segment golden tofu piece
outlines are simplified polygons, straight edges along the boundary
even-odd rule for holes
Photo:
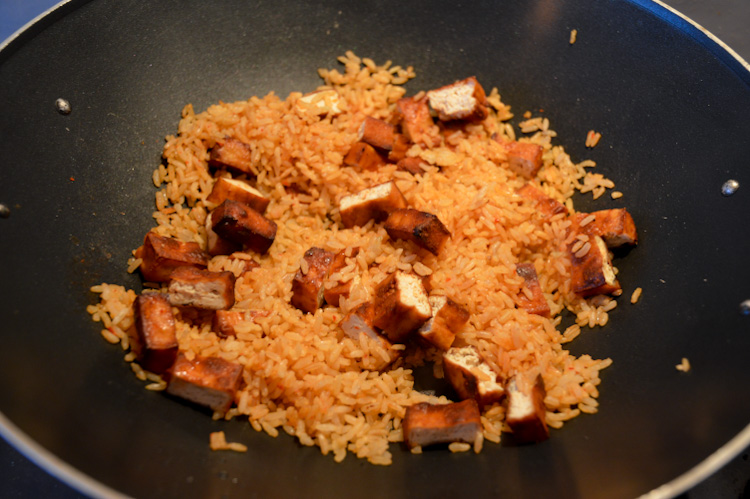
[[[391,238],[410,241],[434,254],[438,255],[448,238],[450,238],[450,233],[443,223],[433,214],[409,208],[393,210],[385,222],[384,227]]]
[[[542,146],[527,142],[509,141],[497,140],[505,149],[508,163],[510,168],[518,174],[527,179],[531,179],[535,177],[543,164],[543,154],[544,150]]]
[[[344,282],[338,282],[335,286],[325,289],[324,294],[325,303],[335,306],[339,306],[340,300],[343,297],[348,297],[353,280],[351,280]],[[358,255],[360,248],[356,247],[351,250],[349,257],[346,254],[346,250],[339,251],[334,257],[330,269],[329,275],[332,275],[338,272],[346,266],[346,258],[354,258]]]
[[[363,142],[355,142],[343,159],[343,164],[347,166],[358,168],[362,170],[376,170],[387,163],[385,161],[372,145]]]
[[[245,182],[238,180],[222,177],[216,180],[211,192],[205,199],[219,206],[225,199],[230,199],[247,205],[261,214],[265,212],[270,200],[259,191]]]
[[[544,218],[548,218],[560,213],[567,214],[568,212],[567,208],[560,202],[548,196],[541,190],[530,183],[526,183],[516,191],[521,197],[532,202],[538,213]]]
[[[445,376],[462,399],[475,399],[480,408],[486,407],[499,402],[505,397],[505,390],[499,377],[481,356],[476,348],[472,346],[457,348],[451,348],[443,354],[443,364]]]
[[[420,277],[402,272],[392,274],[377,286],[374,293],[375,297],[373,301],[375,309],[374,325],[382,330],[384,335],[391,341],[395,343],[403,342],[432,316],[432,312],[429,301]]]
[[[373,304],[369,302],[365,302],[350,312],[345,316],[340,324],[341,328],[345,335],[355,341],[361,341],[359,336],[363,335],[376,345],[382,348],[385,352],[385,359],[377,355],[371,355],[362,361],[367,369],[382,370],[395,361],[401,354],[400,350],[395,350],[392,343],[382,335],[378,333],[373,324],[375,315],[375,308]]]
[[[537,376],[535,382],[531,383],[521,376],[517,375],[509,379],[506,387],[507,397],[507,403],[506,422],[512,430],[513,438],[516,443],[536,443],[549,439],[549,432],[546,422],[546,408],[544,404],[546,393],[544,382],[541,375]]]
[[[426,98],[417,99],[410,97],[408,98],[402,98],[397,101],[396,111],[400,119],[401,128],[403,133],[411,142],[426,145],[429,147],[439,144],[439,131],[432,118]]]
[[[252,322],[255,318],[268,316],[271,312],[260,310],[244,310],[233,309],[229,310],[217,310],[212,321],[212,330],[220,337],[224,338],[232,336],[236,336],[235,326],[242,322]]]
[[[155,282],[165,282],[169,280],[171,274],[176,268],[184,266],[193,266],[197,268],[205,268],[208,264],[210,257],[206,252],[202,250],[199,244],[194,242],[185,242],[169,237],[160,236],[153,232],[148,232],[145,237],[143,245],[136,250],[135,256],[143,260],[140,266],[141,274],[146,281]]]
[[[443,443],[462,442],[473,444],[481,432],[481,421],[480,412],[475,400],[471,399],[460,402],[438,405],[439,404],[420,403],[407,407],[403,421],[403,432],[406,445],[411,448]]]
[[[392,151],[396,137],[395,127],[387,122],[367,116],[360,127],[358,135],[358,141],[364,142],[372,146],[385,151]]]
[[[429,303],[433,314],[431,318],[421,326],[418,332],[419,336],[428,343],[444,351],[449,349],[453,343],[456,336],[468,321],[470,317],[469,312],[463,307],[459,305],[451,299],[445,296],[429,296]]]
[[[248,175],[255,176],[252,166],[252,150],[251,146],[236,139],[227,137],[222,141],[220,141],[211,149],[208,164],[216,168],[222,168],[232,170],[238,173],[243,173]]]
[[[569,253],[571,261],[571,286],[573,291],[580,296],[585,297],[602,294],[611,294],[621,288],[611,264],[606,246],[601,237],[592,235],[589,240],[590,247],[586,255],[581,255],[581,250],[574,252],[571,244],[569,248]]]
[[[213,310],[226,310],[232,307],[235,302],[234,288],[235,284],[235,275],[230,271],[216,272],[188,267],[181,267],[172,272],[169,287],[169,303],[175,306],[189,306],[197,308]]]
[[[636,245],[638,240],[636,228],[634,221],[632,217],[625,208],[596,211],[590,214],[580,213],[576,214],[575,221],[583,232],[592,236],[601,236],[608,248],[615,248],[626,245]],[[593,215],[594,219],[585,225],[580,227],[581,222],[589,217],[589,215]]]
[[[227,240],[220,237],[213,229],[213,222],[211,216],[206,216],[206,250],[210,256],[224,255],[228,255],[242,250],[242,245]]]
[[[260,213],[243,203],[227,199],[211,213],[212,225],[213,230],[219,237],[243,246],[243,247],[262,254],[268,250],[274,241],[277,228],[276,223],[266,218]]]
[[[468,78],[440,88],[427,92],[427,98],[430,106],[437,114],[441,121],[463,120],[468,121],[482,121],[489,115],[485,91],[474,76]]]
[[[134,303],[134,312],[135,324],[138,340],[138,359],[141,366],[148,371],[159,374],[163,373],[169,369],[175,361],[178,351],[178,344],[176,336],[175,321],[171,306],[168,301],[163,295],[156,293],[146,293],[137,297]]]
[[[225,413],[231,406],[242,379],[243,369],[241,365],[216,357],[196,357],[192,360],[188,359],[184,353],[180,353],[171,369],[166,391],[170,394],[210,408],[215,411]]]
[[[392,181],[364,189],[356,194],[342,198],[339,205],[340,213],[343,225],[348,228],[365,225],[369,220],[373,219],[377,222],[385,220],[390,212],[407,206],[406,200],[394,182]]]
[[[546,317],[550,317],[550,308],[546,298],[539,284],[538,277],[533,264],[529,263],[516,264],[516,273],[524,279],[524,286],[531,292],[531,299],[521,290],[516,296],[515,300],[518,307],[524,309],[530,313]]]
[[[295,275],[292,282],[292,293],[291,304],[304,312],[313,313],[323,305],[324,297],[324,284],[329,274],[329,271],[334,258],[334,253],[316,247],[312,247],[306,251],[303,257],[305,263],[303,263]]]

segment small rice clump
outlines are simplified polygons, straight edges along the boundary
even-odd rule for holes
[[[403,355],[384,370],[373,369],[373,361],[386,353],[363,335],[358,342],[342,334],[341,317],[369,299],[375,286],[396,270],[431,276],[432,293],[454,297],[470,312],[470,319],[455,343],[475,346],[498,374],[542,375],[546,388],[546,423],[556,429],[579,414],[597,412],[601,372],[612,360],[573,355],[563,346],[582,333],[582,329],[605,325],[617,301],[608,297],[580,298],[570,288],[570,263],[565,242],[571,222],[564,214],[541,218],[530,202],[515,193],[527,181],[508,167],[503,149],[490,136],[531,142],[543,146],[543,165],[535,180],[546,194],[575,212],[571,196],[577,191],[598,197],[615,184],[591,171],[593,161],[575,163],[559,144],[547,118],[528,118],[516,129],[508,122],[513,116],[496,89],[488,93],[490,116],[437,138],[435,146],[412,145],[407,155],[421,157],[426,167],[416,175],[389,165],[370,172],[341,165],[366,115],[394,123],[395,102],[406,94],[402,85],[416,76],[413,70],[348,54],[338,59],[344,69],[319,69],[324,88],[338,92],[342,114],[321,117],[298,103],[303,94],[295,92],[283,99],[273,93],[239,102],[215,104],[198,114],[190,104],[184,107],[176,135],[166,137],[163,160],[151,179],[157,188],[154,233],[206,245],[205,217],[213,207],[206,199],[216,181],[208,164],[209,150],[228,136],[250,145],[255,177],[247,179],[271,200],[265,215],[279,226],[274,243],[266,254],[240,253],[212,258],[207,269],[233,271],[237,277],[235,308],[269,312],[239,325],[235,337],[221,338],[211,330],[211,317],[174,308],[179,347],[188,357],[215,356],[243,365],[243,381],[232,408],[214,418],[244,418],[256,429],[274,437],[283,432],[341,462],[350,453],[377,465],[391,464],[392,443],[403,441],[402,422],[407,407],[419,402],[448,403],[449,399],[416,390],[413,369],[428,364],[441,375],[441,351],[407,346]],[[411,207],[435,214],[452,234],[438,256],[388,237],[381,223],[343,229],[338,212],[339,201],[345,196],[393,179]],[[290,305],[292,279],[306,250],[314,246],[337,252],[360,247],[337,277],[343,282],[352,281],[351,293],[336,306],[327,306],[307,314]],[[167,384],[161,377],[143,370],[130,350],[134,330],[133,303],[137,294],[114,283],[92,287],[100,302],[87,308],[108,342],[120,344],[135,373],[152,390],[163,390]],[[513,301],[524,283],[514,268],[525,261],[533,264],[552,312],[548,318],[528,313]],[[482,438],[474,444],[452,444],[452,451],[481,450],[483,441],[498,443],[506,427],[502,404],[484,409]],[[242,450],[241,444],[227,444],[221,434],[212,438],[213,448]],[[575,324],[561,328],[562,313],[572,312]],[[251,258],[261,265],[246,273],[244,263]],[[126,270],[136,272],[141,260],[133,257]],[[582,241],[578,251],[588,251],[590,244]]]

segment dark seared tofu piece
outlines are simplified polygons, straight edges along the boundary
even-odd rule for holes
[[[183,266],[193,266],[197,268],[205,268],[208,264],[210,257],[206,252],[202,250],[199,244],[194,242],[185,242],[169,237],[160,236],[153,232],[148,232],[145,237],[143,245],[136,250],[136,257],[143,259],[140,270],[144,279],[151,282],[167,282],[170,278],[171,273],[177,268]]]
[[[265,253],[273,243],[276,233],[277,227],[276,223],[266,218],[260,213],[243,203],[227,199],[211,213],[213,230],[219,237],[241,245],[246,248],[261,254]]]
[[[139,342],[139,353],[138,357],[140,365],[145,369],[157,374],[161,374],[171,367],[175,360],[178,352],[178,344],[176,336],[175,321],[171,306],[168,301],[163,295],[156,293],[147,293],[137,297],[134,303],[134,314],[136,331]]]
[[[501,139],[495,139],[505,148],[508,163],[510,168],[518,174],[527,179],[533,179],[543,165],[543,147],[539,145],[526,142],[510,141],[504,141]]]
[[[242,378],[243,366],[217,357],[196,357],[190,361],[184,353],[180,352],[171,370],[166,391],[170,394],[201,405],[208,407],[217,412],[225,412],[231,407]]]
[[[260,213],[264,213],[271,200],[265,196],[259,191],[245,182],[238,180],[222,177],[216,180],[211,192],[207,197],[206,200],[218,205],[227,199],[229,199],[243,203]]]
[[[257,310],[241,310],[234,309],[230,310],[217,310],[212,321],[212,331],[216,333],[219,337],[225,338],[231,336],[236,336],[235,326],[242,322],[251,322],[257,317],[265,317],[269,315],[269,311]]]
[[[489,115],[485,91],[474,76],[428,92],[427,97],[430,106],[437,114],[441,121],[461,120],[470,121],[482,121]]]
[[[473,444],[481,432],[481,422],[479,409],[475,400],[469,399],[461,402],[439,405],[427,403],[420,403],[407,407],[403,423],[403,430],[405,443],[410,449],[418,446],[422,447],[434,444],[458,442]]]
[[[439,144],[439,131],[432,118],[426,97],[420,99],[410,98],[402,98],[397,101],[396,111],[400,121],[401,128],[403,133],[411,142],[433,146]]]
[[[397,343],[403,342],[432,316],[432,312],[427,294],[421,280],[418,276],[401,272],[394,272],[376,287],[373,302],[375,309],[374,325],[382,330],[384,335],[392,342]]]
[[[202,309],[217,310],[228,310],[234,305],[235,301],[234,289],[235,277],[233,273],[228,271],[218,272],[196,269],[192,267],[182,267],[175,270],[172,274],[168,290],[170,304],[177,306],[189,306]]]
[[[543,441],[549,438],[549,432],[546,422],[546,409],[544,403],[546,392],[543,379],[540,374],[532,384],[519,376],[515,376],[509,379],[506,387],[507,397],[507,403],[506,422],[512,430],[513,438],[516,443],[535,443]]]
[[[481,356],[476,348],[472,346],[468,346],[460,348],[451,348],[443,354],[443,364],[445,376],[462,399],[472,399],[476,400],[480,408],[486,407],[499,402],[505,397],[505,391],[502,382],[490,366]]]
[[[582,213],[575,214],[575,222],[580,228],[582,232],[592,236],[601,236],[608,248],[615,248],[626,245],[636,245],[638,241],[636,227],[632,217],[625,208],[596,211],[590,214]],[[590,215],[594,215],[594,219],[590,221],[583,226],[579,225],[585,220],[590,219]]]
[[[408,150],[412,144],[406,136],[402,134],[396,133],[392,147],[388,153],[388,160],[393,163],[397,163],[401,160],[405,158]]]
[[[350,280],[345,282],[337,282],[336,286],[325,288],[324,295],[325,302],[333,306],[339,306],[341,297],[348,297],[353,280]],[[355,247],[351,249],[349,256],[345,255],[347,250],[342,250],[335,255],[331,264],[329,274],[331,276],[345,267],[347,258],[355,258],[358,254],[361,248]]]
[[[233,138],[226,138],[218,143],[211,149],[208,164],[214,167],[229,169],[239,173],[244,173],[255,177],[255,173],[252,168],[252,151],[251,146]]]
[[[418,332],[419,336],[428,343],[444,351],[449,349],[453,343],[457,334],[469,320],[470,316],[469,312],[451,299],[445,296],[429,296],[429,302],[432,312],[432,317],[419,328]]]
[[[616,276],[605,244],[600,236],[591,236],[586,244],[590,244],[588,252],[581,256],[583,249],[573,251],[574,241],[569,247],[569,254],[571,262],[571,286],[573,291],[580,296],[585,297],[602,294],[611,294],[621,288]]]
[[[292,291],[291,304],[304,312],[313,313],[324,304],[324,284],[329,274],[329,271],[334,258],[334,253],[316,247],[312,247],[305,252],[303,258],[300,268],[295,275],[292,282]]]
[[[388,151],[392,150],[394,144],[396,133],[394,126],[382,120],[367,116],[359,128],[358,140],[366,143],[381,150]]]
[[[404,157],[397,162],[397,169],[401,171],[405,171],[412,174],[412,175],[423,174],[425,171],[423,167],[429,164],[425,162],[425,161],[418,157]]]
[[[393,181],[368,188],[351,195],[342,198],[339,204],[340,213],[343,225],[348,228],[365,225],[369,220],[373,219],[377,222],[385,220],[390,212],[407,206],[406,199]]]
[[[567,214],[568,212],[567,208],[560,202],[548,196],[540,189],[529,183],[527,183],[516,191],[521,197],[532,202],[535,209],[544,218],[548,218],[560,213]]]
[[[450,238],[450,233],[443,223],[433,214],[410,208],[405,208],[392,211],[385,222],[384,227],[391,238],[410,241],[434,254],[438,255],[445,242]]]
[[[236,243],[229,241],[218,236],[213,229],[213,222],[211,216],[206,216],[206,249],[209,255],[213,256],[222,255],[228,255],[242,250],[242,246]]]
[[[531,298],[522,290],[518,293],[515,300],[518,307],[524,309],[530,313],[546,317],[550,317],[550,308],[548,303],[539,284],[538,277],[534,265],[530,263],[522,263],[516,265],[516,273],[524,279],[524,286],[531,292]]]
[[[365,302],[347,314],[342,320],[340,324],[341,328],[345,335],[355,341],[360,341],[360,335],[364,335],[371,341],[382,348],[385,352],[384,358],[373,355],[363,361],[367,368],[377,370],[382,370],[396,360],[402,353],[398,350],[393,349],[393,345],[387,339],[377,332],[373,324],[375,312],[374,305],[369,302]]]
[[[382,156],[376,151],[374,147],[364,142],[355,142],[343,159],[343,165],[358,168],[362,170],[376,170],[386,164],[386,163]]]

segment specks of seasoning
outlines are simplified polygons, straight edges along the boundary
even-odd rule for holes
[[[9,208],[5,205],[4,204],[0,204],[0,218],[9,218],[10,214],[11,213]]]
[[[739,186],[739,181],[731,179],[725,182],[722,186],[721,191],[722,195],[726,196],[730,196],[734,194],[738,190]]]
[[[740,311],[742,315],[750,315],[750,300],[744,300],[740,305]]]
[[[58,98],[55,102],[56,107],[59,113],[66,115],[71,113],[72,109],[70,104],[66,99]]]

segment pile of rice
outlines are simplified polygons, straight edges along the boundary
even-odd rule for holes
[[[546,385],[547,424],[555,429],[582,413],[596,413],[600,371],[612,361],[574,356],[563,347],[586,327],[604,326],[617,302],[608,297],[580,298],[571,291],[565,241],[570,223],[562,213],[544,221],[515,191],[527,181],[506,167],[502,146],[488,138],[494,133],[517,140],[515,129],[507,121],[513,116],[495,88],[489,93],[490,115],[484,122],[469,125],[432,149],[413,145],[407,155],[420,157],[431,166],[416,176],[389,165],[377,171],[362,171],[342,166],[342,158],[357,139],[357,130],[366,115],[391,121],[396,101],[406,93],[401,85],[416,75],[411,68],[377,64],[349,53],[339,59],[345,71],[319,69],[325,88],[335,89],[342,98],[342,115],[321,118],[297,103],[302,93],[291,93],[285,100],[272,93],[240,102],[220,103],[197,115],[190,104],[184,108],[177,136],[167,136],[163,164],[152,174],[156,192],[155,233],[205,244],[204,224],[209,207],[205,201],[215,181],[207,165],[210,148],[228,135],[252,146],[257,188],[272,200],[265,216],[279,224],[276,239],[266,255],[240,254],[213,257],[208,270],[230,270],[236,274],[236,308],[270,311],[268,315],[240,325],[236,337],[220,338],[210,330],[210,316],[175,308],[179,346],[189,356],[217,356],[244,365],[244,383],[233,407],[225,414],[214,414],[214,418],[247,418],[254,429],[276,436],[282,431],[340,461],[350,452],[375,464],[391,464],[390,443],[403,441],[401,422],[407,406],[418,402],[447,403],[447,398],[415,390],[412,367],[431,364],[436,377],[443,377],[440,351],[405,346],[405,355],[384,371],[369,370],[385,352],[363,336],[359,342],[345,337],[338,324],[346,313],[368,299],[374,287],[395,270],[432,276],[433,294],[449,295],[470,310],[471,319],[455,343],[475,346],[499,374],[541,374]],[[380,223],[343,230],[337,208],[342,197],[393,178],[412,208],[436,214],[453,235],[437,257],[409,243],[390,240]],[[356,246],[362,249],[336,277],[353,282],[349,298],[308,315],[290,306],[291,282],[305,251],[314,245],[335,252]],[[556,135],[546,118],[530,118],[520,124],[521,139],[544,146],[544,164],[536,180],[545,192],[574,211],[571,197],[576,190],[601,196],[612,182],[585,169],[596,165],[591,161],[574,164],[561,146],[552,144]],[[134,327],[132,305],[137,294],[118,285],[102,284],[91,289],[100,295],[100,302],[87,308],[95,321],[102,321],[104,339],[121,345],[137,376],[152,390],[164,390],[165,380],[140,368],[129,346]],[[522,288],[523,279],[516,274],[515,265],[524,262],[533,262],[553,312],[549,320],[517,308],[513,298]],[[484,440],[498,443],[506,427],[502,405],[489,408],[482,416]],[[566,308],[576,316],[575,324],[561,332],[561,314]],[[244,259],[255,259],[261,267],[244,274]],[[134,272],[141,261],[131,257],[128,270]]]

